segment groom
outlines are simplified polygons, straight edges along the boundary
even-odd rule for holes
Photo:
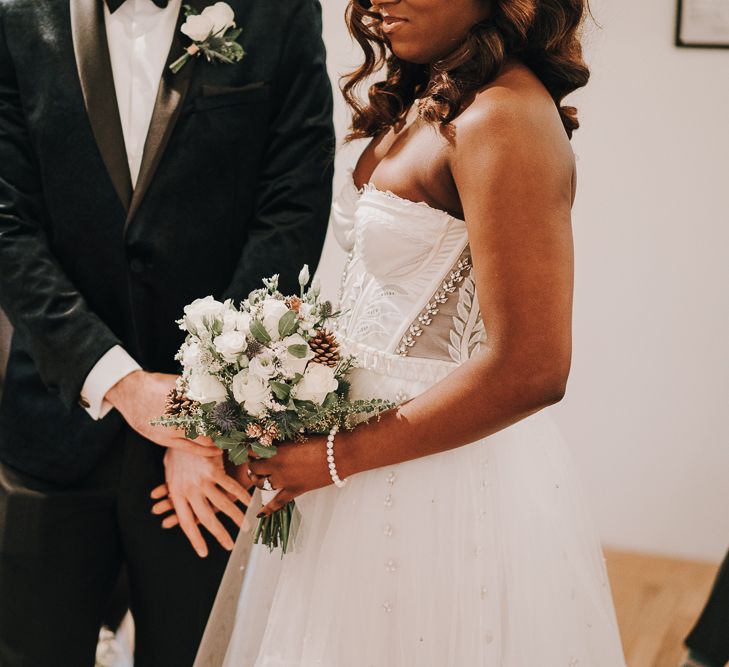
[[[182,337],[174,322],[187,302],[207,295],[240,300],[266,276],[280,272],[282,290],[294,290],[300,265],[318,262],[330,207],[333,147],[332,106],[317,0],[229,0],[246,54],[239,63],[212,63],[194,55],[176,75],[168,68],[192,43],[179,30],[185,18],[181,0],[0,0],[0,304],[15,328],[0,409],[0,666],[5,667],[91,667],[102,613],[123,564],[128,572],[131,608],[136,622],[136,667],[182,667],[191,666],[228,554],[219,544],[194,541],[199,559],[180,530],[163,531],[150,512],[149,490],[165,481],[177,489],[175,510],[185,509],[190,536],[201,521],[228,547],[236,526],[214,516],[218,508],[236,517],[225,491],[241,492],[224,473],[221,455],[213,448],[148,423],[162,411],[177,368],[174,355]],[[198,13],[212,2],[187,0]]]

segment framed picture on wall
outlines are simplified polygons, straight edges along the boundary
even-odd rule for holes
[[[729,0],[678,0],[678,7],[676,33],[676,45],[683,47],[710,48],[729,48]]]

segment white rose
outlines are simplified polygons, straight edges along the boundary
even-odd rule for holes
[[[242,371],[233,377],[232,386],[232,390],[236,401],[243,405],[244,409],[250,414],[254,416],[260,416],[266,409],[268,403],[272,397],[272,393],[266,381],[254,375],[249,374],[247,371]]]
[[[259,378],[266,381],[272,377],[276,372],[273,355],[269,351],[264,351],[250,360],[249,367],[249,373]]]
[[[203,328],[205,324],[223,317],[225,306],[211,296],[208,296],[203,299],[198,299],[187,305],[184,309],[185,320],[197,331]]]
[[[215,35],[219,36],[225,33],[228,28],[235,27],[234,12],[230,5],[224,2],[216,2],[215,4],[204,8],[201,15],[207,18],[211,21],[213,26],[212,31]]]
[[[290,370],[292,375],[297,373],[304,374],[308,363],[315,355],[304,338],[298,334],[293,334],[283,339],[281,343],[283,350],[281,359],[284,366],[287,370]],[[302,358],[295,357],[288,352],[288,346],[301,345],[305,346],[306,350],[305,356]]]
[[[294,397],[300,400],[308,400],[321,405],[329,392],[335,391],[338,387],[338,382],[335,377],[335,373],[334,369],[324,365],[316,363],[312,363],[307,368],[301,381],[295,385],[293,391]]]
[[[279,322],[283,316],[290,310],[283,300],[268,298],[263,301],[262,306],[262,322],[265,328],[272,340],[279,340],[280,336],[278,328]]]
[[[192,373],[188,382],[187,397],[202,404],[215,402],[216,403],[224,402],[229,397],[225,387],[219,380],[208,373],[202,372],[197,373]]]
[[[238,331],[246,335],[250,332],[251,315],[246,312],[241,312],[233,309],[225,311],[223,318],[223,332]]]
[[[310,273],[309,269],[308,264],[305,264],[301,270],[299,274],[298,279],[299,285],[303,288],[309,283],[310,277]]]
[[[214,339],[214,345],[216,350],[227,362],[231,363],[237,361],[239,356],[247,347],[247,343],[246,336],[242,333],[234,330],[223,333]]]
[[[202,14],[198,15],[192,15],[188,16],[185,22],[180,28],[181,32],[195,42],[204,42],[211,34],[214,30],[215,24],[212,16],[206,15],[204,10]]]

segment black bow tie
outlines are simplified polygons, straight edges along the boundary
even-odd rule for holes
[[[111,13],[114,13],[120,7],[124,4],[125,0],[106,0],[108,6]],[[165,8],[168,4],[168,0],[149,0],[153,3],[160,8]]]

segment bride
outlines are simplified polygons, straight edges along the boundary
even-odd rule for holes
[[[578,35],[586,7],[581,0],[385,0],[359,5],[356,0],[348,8],[349,29],[364,51],[364,64],[347,80],[343,91],[354,113],[350,138],[372,138],[335,208],[333,222],[338,241],[349,254],[342,281],[340,338],[361,363],[353,376],[353,397],[386,397],[400,404],[377,421],[335,435],[329,467],[326,437],[281,447],[274,459],[253,461],[248,472],[258,487],[269,484],[280,493],[262,512],[269,513],[296,497],[302,517],[294,551],[284,556],[254,545],[247,562],[229,566],[244,573],[239,587],[224,582],[218,604],[233,603],[230,613],[215,612],[196,664],[232,667],[472,667],[618,667],[624,663],[601,551],[567,452],[544,408],[563,398],[570,365],[573,267],[570,212],[575,190],[575,162],[569,139],[578,125],[575,108],[560,105],[563,96],[588,82]],[[354,98],[354,87],[384,65],[387,78],[371,87],[366,105]]]

